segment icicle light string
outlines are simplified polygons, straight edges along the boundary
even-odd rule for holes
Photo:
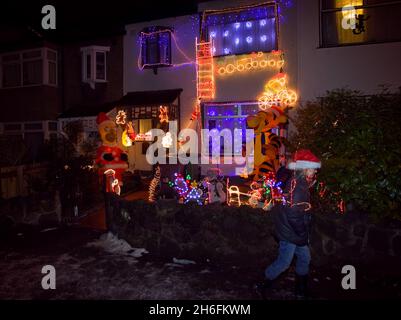
[[[160,172],[160,168],[159,165],[156,169],[155,174],[149,186],[149,201],[151,202],[155,202],[157,197],[156,190],[160,182],[160,176],[161,176]]]

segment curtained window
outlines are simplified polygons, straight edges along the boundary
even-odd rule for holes
[[[143,29],[140,34],[141,40],[141,61],[142,67],[146,68],[150,68],[162,66],[169,66],[172,64],[171,51],[171,35],[172,29],[165,27],[156,26]]]
[[[333,46],[347,44],[369,43],[397,41],[401,41],[401,1],[373,0],[321,0],[321,46]]]

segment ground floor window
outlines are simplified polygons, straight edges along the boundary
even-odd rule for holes
[[[220,131],[224,129],[228,129],[233,133],[235,129],[242,129],[242,147],[244,147],[246,143],[246,135],[245,130],[247,129],[246,120],[247,116],[256,114],[259,110],[258,102],[254,101],[248,102],[228,102],[210,103],[204,104],[203,108],[204,128],[211,130],[216,129]],[[221,136],[220,147],[220,154],[224,156],[224,143],[223,145],[224,138]],[[283,135],[279,128],[273,128],[272,132],[278,135]],[[209,139],[209,154],[212,154],[212,139]],[[234,137],[232,140],[232,149],[236,154],[242,150],[234,150]]]
[[[166,126],[168,125],[168,121],[179,120],[179,109],[178,105],[171,104],[160,105],[138,106],[134,106],[127,109],[126,111],[129,116],[129,118],[132,122],[135,130],[137,134],[135,141],[152,141],[153,139],[149,132],[152,128],[160,128],[166,131]],[[161,120],[160,116],[162,107],[165,108],[167,116],[167,122],[161,123],[160,119]]]

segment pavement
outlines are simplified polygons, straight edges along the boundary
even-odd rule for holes
[[[26,225],[16,228],[11,235],[0,242],[0,299],[141,299],[186,299],[259,300],[260,298],[253,288],[255,283],[260,280],[265,266],[214,264],[209,261],[190,261],[160,258],[151,252],[146,253],[146,248],[132,248],[124,241],[106,232],[100,228],[84,227],[76,225],[43,229]],[[354,300],[401,299],[401,281],[399,269],[384,272],[388,266],[357,266],[357,290],[344,290],[341,286],[343,262],[338,264],[317,268],[312,266],[310,274],[310,300]],[[296,299],[293,293],[295,281],[293,266],[279,278],[272,290],[267,293],[267,299],[278,300],[291,300]],[[53,265],[56,271],[56,290],[44,290],[41,285],[43,275],[41,271],[44,265]],[[101,214],[95,210],[93,216],[88,215],[86,222],[95,221],[95,225],[101,222]]]

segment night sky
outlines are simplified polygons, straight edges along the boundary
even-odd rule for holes
[[[115,0],[109,1],[79,0],[45,0],[17,1],[7,0],[1,1],[0,18],[0,41],[3,45],[18,41],[14,35],[16,30],[25,33],[35,32],[49,40],[61,41],[71,39],[82,38],[100,35],[106,35],[123,29],[125,24],[134,22],[152,20],[165,17],[183,15],[197,12],[197,4],[200,0],[173,0],[161,1]],[[41,22],[43,15],[40,9],[47,4],[55,5],[56,11],[56,30],[52,30],[44,31],[41,27]]]

